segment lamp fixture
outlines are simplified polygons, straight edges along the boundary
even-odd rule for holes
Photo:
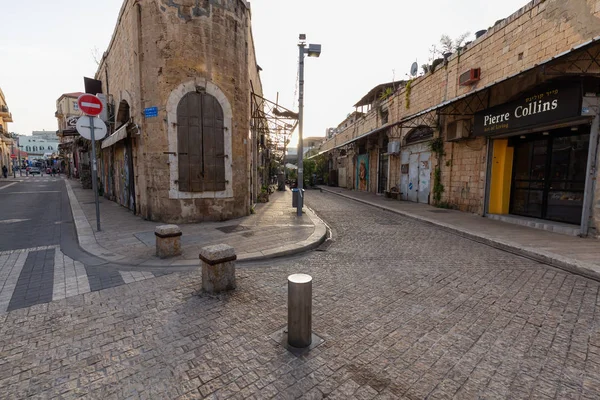
[[[542,133],[544,136],[548,136],[550,134],[548,133],[550,132],[546,131]]]
[[[319,57],[321,53],[321,45],[319,44],[309,44],[307,51],[306,49],[305,51],[309,58],[310,57]]]
[[[571,128],[571,131],[578,131],[579,128],[576,126],[575,126]]]
[[[521,135],[520,138],[520,139],[524,139],[527,137],[525,135]]]

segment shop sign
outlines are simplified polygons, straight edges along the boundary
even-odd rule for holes
[[[504,104],[476,113],[474,117],[473,136],[482,136],[502,134],[517,130],[555,122],[581,115],[581,91],[578,83],[568,85],[557,85],[538,90],[516,101]]]
[[[66,124],[67,128],[69,128],[73,129],[76,127],[79,116],[68,116],[66,120]]]

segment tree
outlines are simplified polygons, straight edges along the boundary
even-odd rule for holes
[[[457,37],[457,38],[453,40],[446,34],[442,35],[440,39],[440,43],[442,51],[442,54],[447,53],[452,53],[456,51],[463,46],[466,39],[470,36],[470,32],[465,32]]]

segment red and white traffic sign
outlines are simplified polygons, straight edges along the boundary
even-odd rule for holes
[[[100,99],[94,95],[88,94],[82,94],[78,99],[78,103],[79,109],[87,115],[96,116],[100,114],[103,109],[103,105]]]

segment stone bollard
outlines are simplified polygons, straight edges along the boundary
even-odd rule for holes
[[[181,253],[181,242],[180,240],[182,233],[180,229],[177,225],[163,225],[155,227],[156,245],[156,255],[160,258],[165,258],[180,255]]]
[[[312,276],[305,274],[293,274],[288,277],[288,344],[295,348],[305,348],[311,345],[312,341]]]
[[[237,258],[234,248],[225,244],[219,244],[202,248],[200,252],[199,257],[202,262],[202,286],[203,290],[209,293],[218,293],[224,291],[236,289],[235,268],[235,261]]]

